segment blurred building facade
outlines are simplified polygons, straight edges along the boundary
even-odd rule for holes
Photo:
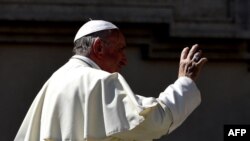
[[[250,89],[249,85],[250,77],[250,2],[246,0],[145,0],[129,0],[125,1],[119,0],[93,0],[89,1],[79,0],[5,0],[0,0],[0,88],[1,100],[0,104],[1,120],[0,130],[2,134],[0,141],[13,140],[22,121],[31,103],[39,90],[52,73],[67,61],[72,55],[73,41],[75,34],[82,24],[91,19],[101,19],[111,21],[118,25],[125,35],[127,40],[127,54],[129,63],[122,73],[136,94],[155,97],[177,78],[179,56],[182,48],[197,43],[201,46],[209,61],[202,71],[197,83],[202,93],[202,105],[188,118],[184,124],[171,134],[158,140],[179,141],[191,140],[196,141],[223,141],[223,124],[250,124],[250,101]]]

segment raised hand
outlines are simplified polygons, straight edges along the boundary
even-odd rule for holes
[[[199,47],[197,44],[193,45],[191,49],[188,48],[190,47],[187,47],[183,49],[181,54],[179,68],[179,72],[178,77],[185,76],[189,77],[193,80],[195,81],[197,78],[201,70],[201,69],[206,62],[207,62],[207,58],[203,57],[202,56],[202,52],[203,51],[199,50]]]

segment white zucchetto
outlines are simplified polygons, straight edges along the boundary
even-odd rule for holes
[[[78,39],[89,34],[100,31],[105,30],[113,29],[117,29],[119,28],[110,22],[102,20],[92,20],[90,21],[89,21],[82,26],[78,31],[74,39],[74,42]]]

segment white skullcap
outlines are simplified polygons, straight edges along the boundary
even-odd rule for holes
[[[105,21],[101,20],[92,20],[90,21],[89,21],[82,26],[78,31],[74,39],[74,42],[78,39],[86,35],[96,32],[104,30],[114,29],[118,29],[119,28],[110,22]]]

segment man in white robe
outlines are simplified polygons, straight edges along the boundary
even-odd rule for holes
[[[201,52],[198,48],[198,45],[194,45],[191,49],[184,48],[181,55],[179,73],[178,79],[171,85],[166,88],[157,98],[143,96],[134,94],[125,80],[119,73],[120,69],[127,64],[126,57],[124,53],[124,49],[126,45],[124,37],[118,28],[113,24],[109,22],[100,20],[92,20],[83,25],[77,33],[74,41],[75,45],[74,50],[76,54],[63,66],[52,75],[44,85],[36,97],[31,106],[15,138],[15,141],[114,141],[151,141],[171,132],[183,123],[183,122],[200,103],[201,99],[199,90],[194,82],[207,59],[201,56]]]

